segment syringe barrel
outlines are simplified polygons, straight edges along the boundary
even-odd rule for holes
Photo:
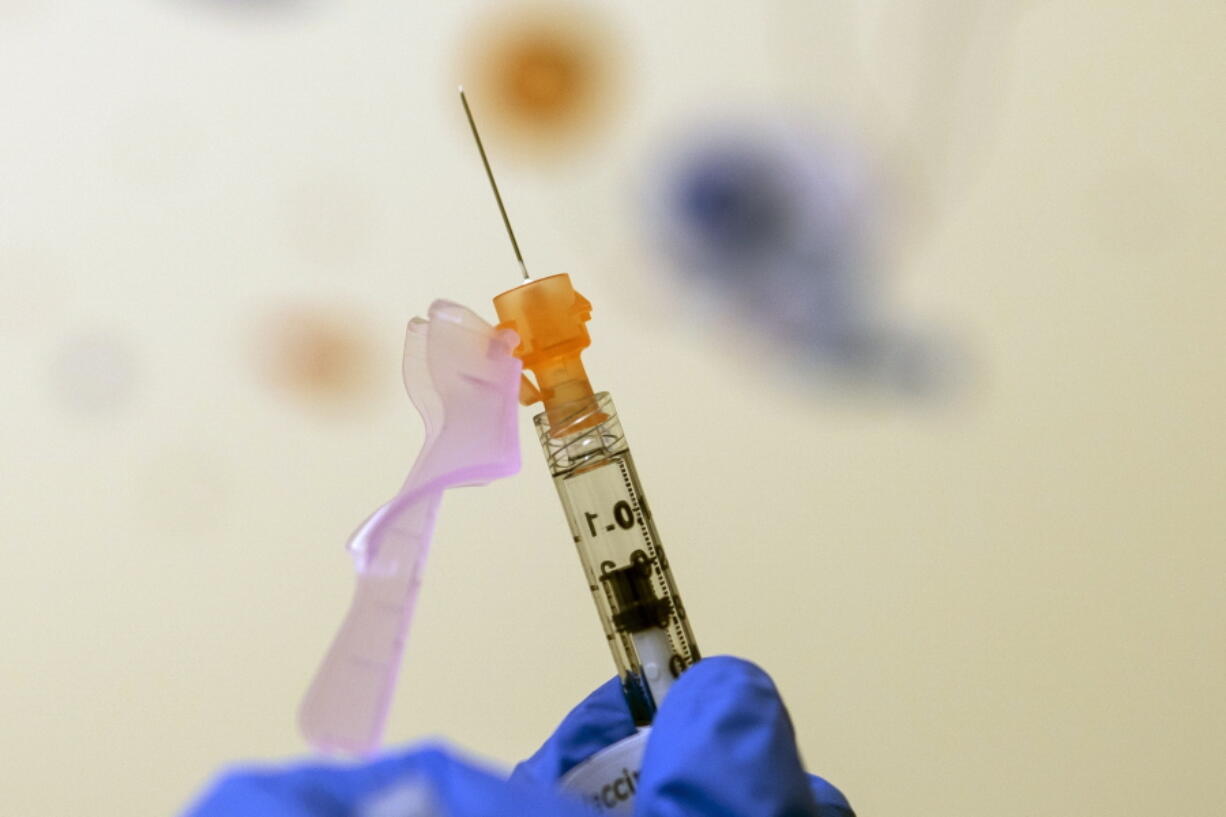
[[[694,638],[611,398],[605,391],[573,404],[573,411],[542,412],[533,420],[570,527],[575,544],[632,713],[638,723],[647,725],[674,680],[700,657]]]

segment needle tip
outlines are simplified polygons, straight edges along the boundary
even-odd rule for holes
[[[514,252],[515,256],[525,280],[529,278],[528,272],[512,228],[488,159],[465,95],[463,86],[459,85],[458,90],[465,113],[484,168]]]

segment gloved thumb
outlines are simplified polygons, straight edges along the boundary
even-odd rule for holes
[[[737,658],[722,656],[703,659],[684,673],[669,692],[655,718],[642,763],[635,807],[636,817],[742,817],[750,814],[765,817],[848,817],[853,814],[844,796],[823,780],[810,778],[802,767],[790,718],[770,677],[756,665]]]
[[[550,737],[534,755],[516,766],[510,778],[513,782],[553,789],[559,778],[598,751],[634,733],[635,726],[628,710],[619,680],[615,677],[599,687],[570,712]]]

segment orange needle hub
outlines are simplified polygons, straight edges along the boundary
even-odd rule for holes
[[[551,427],[557,436],[578,430],[572,423],[577,416],[590,414],[595,405],[594,394],[580,357],[581,352],[591,344],[586,325],[591,313],[591,303],[575,290],[567,273],[527,281],[495,297],[493,301],[500,322],[497,328],[511,328],[519,335],[520,344],[513,352],[536,377],[535,385],[525,377],[520,400],[525,406],[542,400]]]

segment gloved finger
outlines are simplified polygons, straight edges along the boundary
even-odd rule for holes
[[[808,778],[811,791],[819,807],[819,814],[834,817],[855,817],[849,802],[843,793],[826,779],[816,775],[809,774]]]
[[[615,677],[599,687],[573,709],[536,753],[515,768],[510,777],[511,781],[525,784],[552,788],[561,776],[596,752],[634,733],[636,729],[627,706],[619,679]]]
[[[391,755],[370,763],[350,766],[313,764],[288,768],[240,769],[224,776],[185,813],[185,817],[402,817],[508,817],[535,815],[542,817],[589,817],[578,804],[541,790],[511,783],[456,757],[441,747],[427,747]]]
[[[814,788],[801,763],[790,718],[769,675],[751,663],[727,656],[706,658],[687,670],[676,682],[656,715],[646,749],[637,788],[635,814],[639,817],[730,817],[749,814],[765,817],[847,817],[853,814],[846,800],[830,783]]]

